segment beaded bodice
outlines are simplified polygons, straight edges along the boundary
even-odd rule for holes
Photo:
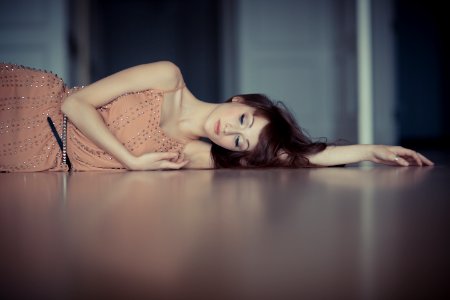
[[[133,154],[137,156],[150,152],[181,152],[185,145],[167,136],[160,127],[161,106],[164,99],[164,91],[150,89],[144,91],[129,93],[121,96],[106,105],[99,108],[98,110],[109,129],[122,144]],[[74,165],[74,170],[111,169],[123,169],[124,167],[115,159],[110,155],[98,147],[88,139],[74,126],[69,121],[67,136],[67,151],[69,157]]]

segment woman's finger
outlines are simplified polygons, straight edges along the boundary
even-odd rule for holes
[[[404,166],[409,166],[409,163],[402,157],[396,154],[394,154],[394,156],[392,160],[394,162],[399,165]]]
[[[422,166],[422,161],[416,152],[410,149],[404,148],[403,147],[396,151],[398,156],[399,155],[406,159],[411,158],[416,165],[421,166]]]
[[[184,161],[185,159],[185,157],[183,153],[177,153],[177,156],[169,160],[172,162],[176,163],[180,163]]]
[[[176,159],[178,157],[178,153],[174,152],[154,152],[156,153],[152,153],[156,161],[159,160],[165,160]]]
[[[161,161],[160,164],[160,168],[163,169],[179,169],[186,165],[188,162],[189,161],[185,161],[178,163],[169,161],[165,160],[167,161]]]
[[[416,152],[412,150],[411,151],[413,152],[413,156],[419,166],[422,166],[423,164],[423,163],[417,152]]]
[[[184,153],[180,153],[178,156],[177,160],[174,162],[179,163],[180,163],[184,161],[185,155],[184,157]]]
[[[429,166],[433,166],[434,164],[434,163],[423,155],[419,153],[417,153],[418,155],[425,164]]]

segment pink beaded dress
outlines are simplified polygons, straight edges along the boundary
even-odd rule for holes
[[[77,88],[68,89],[60,78],[51,73],[11,64],[0,64],[0,171],[19,172],[50,171],[68,171],[67,159],[71,161],[71,170],[78,171],[109,170],[125,170],[124,166],[112,156],[98,147],[85,136],[68,120],[63,115],[60,108],[62,103],[68,95],[76,92]],[[185,145],[167,136],[160,128],[161,107],[165,93],[172,92],[152,89],[121,95],[98,110],[110,130],[123,145],[134,155],[139,155],[150,152],[181,152]],[[53,124],[56,130],[53,134],[49,123]],[[59,136],[62,142],[60,146],[55,135]]]

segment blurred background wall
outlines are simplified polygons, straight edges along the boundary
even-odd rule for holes
[[[127,67],[159,60],[170,60],[181,67],[188,87],[198,98],[219,103],[235,93],[263,92],[276,100],[282,100],[294,113],[303,127],[315,138],[327,137],[330,142],[340,138],[357,143],[357,105],[356,26],[355,0],[91,0],[0,0],[0,60],[51,70],[58,74],[70,85],[84,85]],[[401,144],[417,148],[449,148],[450,129],[448,96],[449,76],[449,37],[446,29],[443,5],[438,1],[372,0],[372,35],[374,139],[376,143]]]
[[[66,80],[69,79],[68,40],[69,27],[67,9],[67,1],[51,0],[39,0],[35,1],[27,0],[11,0],[13,1],[0,0],[0,61],[15,63],[40,68],[51,70]]]

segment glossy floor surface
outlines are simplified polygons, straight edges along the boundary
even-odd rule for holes
[[[0,257],[1,275],[0,298],[7,299],[324,299],[440,299],[449,292],[450,260],[450,171],[445,165],[431,168],[357,167],[290,170],[220,170],[108,173],[32,173],[0,174]]]

